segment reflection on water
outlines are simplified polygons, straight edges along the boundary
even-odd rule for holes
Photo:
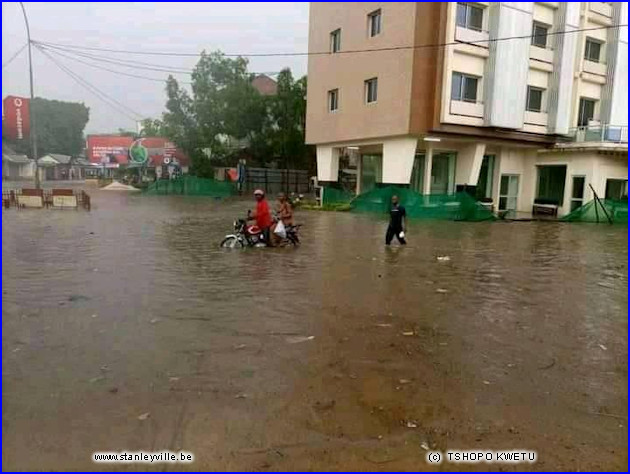
[[[299,213],[304,244],[299,248],[231,250],[217,248],[221,238],[252,203],[176,197],[147,197],[95,192],[93,211],[3,211],[3,465],[13,469],[91,468],[85,452],[109,448],[163,449],[174,443],[203,450],[207,461],[223,468],[258,468],[245,459],[218,462],[217,445],[228,451],[256,447],[260,439],[311,444],[316,433],[360,439],[402,429],[393,413],[414,411],[424,424],[461,434],[459,448],[496,446],[473,444],[480,434],[464,434],[484,426],[504,441],[503,429],[516,424],[531,442],[516,447],[541,450],[566,443],[569,435],[592,445],[626,446],[626,432],[616,427],[619,419],[585,413],[627,415],[627,229],[600,226],[539,223],[494,223],[410,222],[407,248],[383,246],[385,221],[370,216],[341,213]],[[389,386],[392,377],[421,379],[410,399]],[[332,416],[301,408],[314,397],[337,400]],[[390,417],[373,418],[376,403],[391,407]],[[137,427],[136,413],[152,412],[152,422]],[[360,461],[336,458],[335,465],[362,468]],[[296,344],[296,335],[316,338]],[[625,453],[606,462],[625,462]],[[284,468],[305,468],[299,462]],[[413,330],[413,339],[400,335]],[[448,254],[450,261],[435,260]]]

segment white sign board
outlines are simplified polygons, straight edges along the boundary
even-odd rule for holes
[[[43,208],[43,198],[40,196],[32,196],[18,195],[17,198],[19,207],[36,208]]]
[[[53,207],[70,207],[74,208],[78,207],[77,196],[53,196]]]

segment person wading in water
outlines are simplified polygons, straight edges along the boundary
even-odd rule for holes
[[[406,241],[404,237],[404,226],[406,223],[406,211],[404,207],[399,204],[398,196],[393,195],[391,199],[391,205],[389,213],[390,215],[390,221],[386,233],[386,245],[390,245],[394,237],[395,236],[401,245],[405,245]]]

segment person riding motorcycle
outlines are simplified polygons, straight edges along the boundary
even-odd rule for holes
[[[266,245],[272,245],[271,241],[270,230],[273,223],[270,209],[263,190],[258,189],[253,192],[256,203],[256,209],[254,213],[250,213],[247,220],[255,220],[263,235]]]

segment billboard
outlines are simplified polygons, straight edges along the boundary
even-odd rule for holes
[[[11,140],[28,140],[30,129],[29,99],[15,96],[7,96],[3,101],[3,122],[5,135]]]
[[[164,137],[155,137],[137,138],[112,135],[88,135],[86,149],[87,157],[91,163],[107,165],[134,165],[161,166],[174,162],[179,164],[183,167],[189,166],[189,158],[184,152],[176,148],[174,144]]]

